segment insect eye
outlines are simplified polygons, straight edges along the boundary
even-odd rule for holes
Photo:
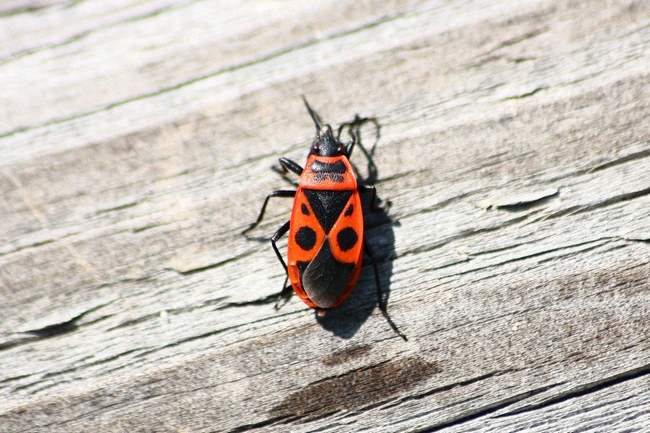
[[[313,149],[314,152],[318,152],[320,150],[319,145],[317,142],[316,144],[314,144],[312,149]]]
[[[344,149],[342,145],[339,145],[337,151],[343,153],[344,151]]]

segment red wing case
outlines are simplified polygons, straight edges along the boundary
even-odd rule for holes
[[[359,194],[356,190],[323,190],[299,189],[295,198],[289,237],[288,266],[290,279],[296,293],[310,307],[323,309],[336,307],[345,300],[356,284],[360,273],[363,251],[363,216]]]

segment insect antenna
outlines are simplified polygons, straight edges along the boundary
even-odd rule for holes
[[[304,95],[301,96],[306,107],[316,127],[317,133],[320,137],[320,132],[323,126],[323,122],[322,120],[316,111],[314,111],[308,103]]]

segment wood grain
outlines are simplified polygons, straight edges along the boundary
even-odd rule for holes
[[[11,0],[0,6],[0,357],[0,432],[138,431],[404,431],[646,431],[650,429],[650,268],[650,68],[650,9],[646,2],[629,0],[521,1],[299,1],[216,2],[168,0],[56,1]],[[365,265],[357,288],[342,306],[320,319],[295,297],[276,312],[274,298],[285,277],[266,239],[288,218],[289,202],[272,201],[265,220],[248,239],[239,233],[254,220],[267,192],[288,186],[271,168],[282,155],[303,163],[314,130],[299,96],[304,94],[325,119],[335,125],[358,114],[378,117],[382,133],[373,155],[378,168],[377,191],[387,211],[367,215],[367,238],[381,259],[380,272],[392,318],[410,339],[406,343],[393,333],[377,309],[372,268]],[[365,143],[372,144],[372,128],[364,129]],[[362,154],[353,158],[367,176]]]

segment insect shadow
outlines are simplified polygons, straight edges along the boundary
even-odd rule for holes
[[[322,328],[341,338],[348,339],[352,338],[365,323],[378,305],[378,296],[373,266],[368,254],[364,254],[363,266],[357,286],[347,299],[337,308],[329,310],[325,316],[314,315]],[[374,211],[370,209],[370,197],[363,197],[364,217],[366,244],[371,250],[378,269],[383,304],[390,307],[389,302],[391,287],[391,279],[393,272],[393,261],[395,257],[395,241],[394,228],[400,224],[388,215],[390,201],[382,201],[383,205]],[[382,318],[381,326],[385,323]],[[377,201],[381,200],[378,195]]]

